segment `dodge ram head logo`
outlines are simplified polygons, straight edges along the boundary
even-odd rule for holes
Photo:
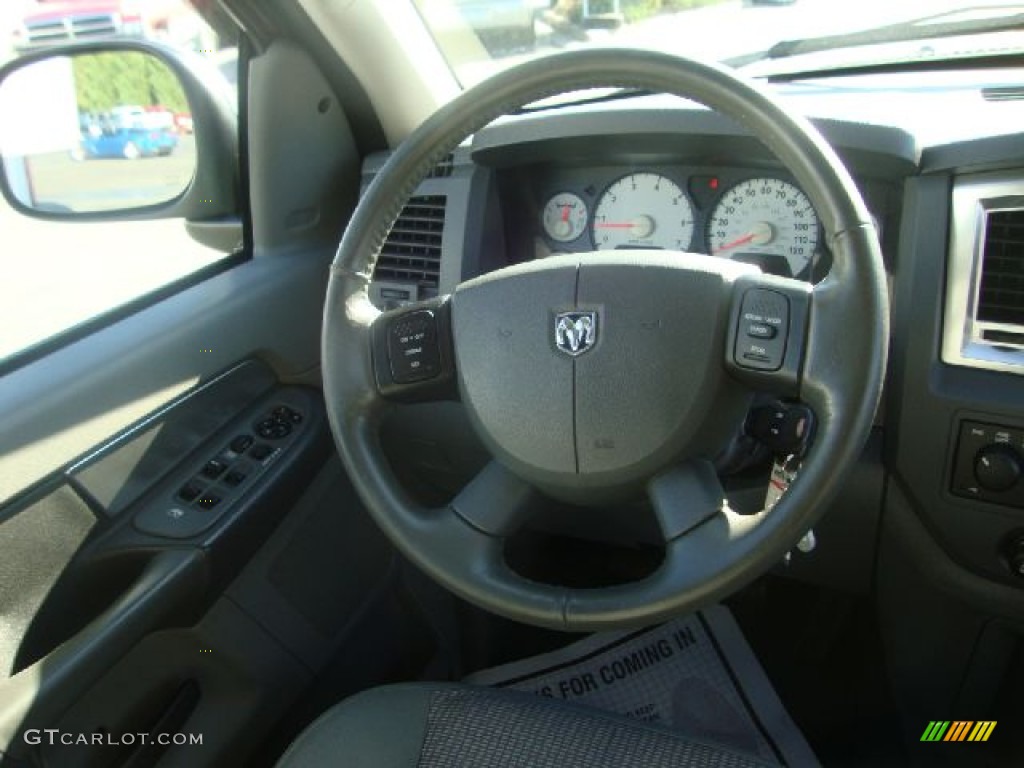
[[[593,347],[597,339],[597,312],[562,312],[555,315],[555,342],[558,349],[571,356],[578,356]]]

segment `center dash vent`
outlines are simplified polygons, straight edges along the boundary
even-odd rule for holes
[[[415,283],[436,293],[439,282],[446,200],[444,195],[413,196],[403,209],[385,241],[374,272],[374,279],[404,283]]]
[[[447,178],[452,176],[454,168],[454,156],[450,152],[435,165],[428,174],[426,178]]]
[[[978,300],[977,317],[978,321],[1024,327],[1024,209],[988,211],[986,225]]]

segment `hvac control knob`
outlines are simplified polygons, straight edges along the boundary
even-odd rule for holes
[[[1011,447],[1007,445],[994,444],[981,448],[976,457],[974,467],[974,473],[979,485],[987,490],[995,492],[1004,492],[1014,487],[1021,477],[1022,471],[1022,461],[1020,455]]]

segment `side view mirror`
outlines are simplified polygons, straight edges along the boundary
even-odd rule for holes
[[[39,218],[74,220],[102,220],[182,217],[194,222],[231,216],[238,212],[237,120],[235,98],[230,85],[213,67],[203,72],[204,62],[187,54],[145,41],[108,41],[50,49],[15,60],[0,68],[0,187],[9,204],[21,213]]]

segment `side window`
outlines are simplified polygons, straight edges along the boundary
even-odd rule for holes
[[[189,103],[175,75],[160,60],[142,53],[116,51],[54,58],[17,70],[0,87],[0,142],[11,192],[25,206],[49,212],[99,212],[159,204],[178,197],[191,183],[196,166],[196,142]],[[230,255],[193,241],[181,219],[116,222],[46,221],[22,214],[0,198],[0,366],[23,352],[222,260]],[[202,56],[231,84],[236,83],[237,53],[230,35],[218,35],[186,0],[37,0],[29,2],[0,2],[0,63],[49,46],[89,39],[95,36],[154,40]],[[21,119],[4,119],[21,111]]]

